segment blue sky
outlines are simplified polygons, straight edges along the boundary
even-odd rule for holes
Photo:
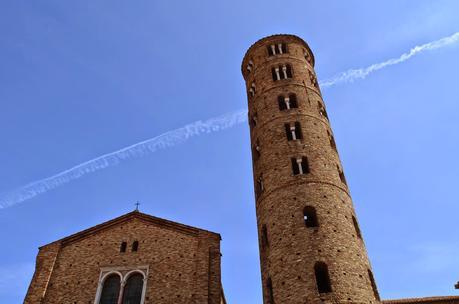
[[[246,108],[246,96],[239,66],[246,49],[259,38],[275,33],[296,33],[309,43],[316,57],[316,70],[321,80],[351,68],[367,66],[397,56],[415,46],[459,32],[459,3],[455,1],[250,1],[91,1],[42,1],[6,0],[0,3],[0,192],[7,192],[30,182],[49,176],[85,161],[195,121]],[[404,63],[384,69],[362,80],[327,88],[323,93],[380,292],[383,298],[392,298],[459,294],[452,286],[459,278],[459,243],[457,183],[459,179],[459,87],[457,83],[459,45],[451,46],[421,54]],[[0,303],[21,303],[33,271],[37,247],[133,210],[135,201],[140,200],[142,212],[222,233],[223,283],[229,303],[262,303],[248,126],[241,124],[225,131],[196,137],[183,144],[91,174],[10,208],[0,209],[0,238],[3,242],[0,254]]]

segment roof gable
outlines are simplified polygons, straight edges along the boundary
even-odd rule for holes
[[[94,234],[123,224],[134,219],[138,219],[145,222],[152,224],[158,227],[172,230],[189,235],[197,236],[201,233],[204,233],[208,235],[213,235],[217,238],[221,239],[220,234],[201,229],[179,223],[171,221],[156,217],[137,211],[133,211],[124,215],[89,228],[76,233],[61,239],[52,243],[60,242],[62,246],[65,246],[90,236]],[[41,247],[48,246],[46,245]]]

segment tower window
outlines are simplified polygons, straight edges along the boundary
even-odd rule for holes
[[[248,64],[246,68],[249,73],[253,70],[254,65],[252,60],[249,60]]]
[[[251,117],[250,122],[252,127],[255,127],[257,124],[257,120],[258,118],[256,113],[254,113]]]
[[[138,241],[134,241],[132,245],[132,252],[136,252],[138,251],[139,243]]]
[[[279,80],[292,78],[292,69],[290,65],[286,64],[278,66],[272,68],[272,77],[274,81],[278,81]]]
[[[261,237],[262,247],[264,248],[268,246],[269,245],[268,236],[267,226],[264,223],[262,226],[262,239]]]
[[[328,137],[330,142],[331,147],[337,152],[337,149],[335,140],[333,135],[327,130]]]
[[[298,108],[297,99],[296,95],[294,94],[289,94],[289,97],[288,97],[290,101],[290,108]]]
[[[305,226],[309,228],[318,227],[319,225],[315,208],[311,206],[306,206],[303,211],[303,217],[305,225]]]
[[[278,101],[280,111],[287,110],[298,107],[297,103],[297,99],[295,94],[290,94],[286,97],[282,95],[278,96]]]
[[[127,244],[127,242],[122,242],[120,248],[120,252],[126,252]]]
[[[311,84],[312,85],[316,88],[318,89],[318,85],[317,78],[314,73],[310,72],[312,71],[307,71],[309,72],[309,76]]]
[[[328,121],[328,115],[324,107],[321,103],[322,102],[318,101],[318,106],[319,114],[323,117],[325,117]]]
[[[257,160],[258,160],[261,155],[261,152],[260,154],[261,149],[260,144],[258,139],[257,138],[255,146],[253,148],[253,154],[255,162]]]
[[[272,282],[271,278],[268,278],[266,283],[266,287],[268,295],[268,304],[274,304],[274,296]]]
[[[308,161],[306,157],[303,157],[299,158],[291,158],[291,159],[293,174],[294,175],[308,174],[310,172],[309,167]]]
[[[361,231],[359,227],[358,223],[355,217],[356,216],[352,216],[352,218],[353,224],[357,235],[361,240],[362,238]]]
[[[344,174],[342,169],[338,166],[337,167],[337,168],[341,182],[346,185],[347,185],[347,182]]]
[[[268,54],[270,56],[278,55],[280,54],[284,54],[288,53],[287,46],[285,43],[277,43],[279,44],[274,44],[267,46]]]
[[[256,93],[256,86],[254,82],[252,82],[250,87],[249,90],[249,94],[252,98]]]
[[[295,122],[294,124],[285,124],[285,128],[288,141],[302,139],[302,137],[301,126],[299,122]]]
[[[372,287],[375,298],[379,301],[380,301],[380,299],[379,292],[378,292],[374,277],[370,269],[368,269],[368,273],[369,277]]]
[[[256,181],[256,187],[255,191],[256,193],[256,197],[258,198],[264,190],[264,185],[263,178],[261,175]]]
[[[328,293],[332,291],[329,274],[328,267],[324,262],[317,262],[314,267],[315,275],[317,286],[318,292],[321,293]]]
[[[304,57],[308,63],[312,64],[312,58],[310,54],[305,49],[304,52]]]

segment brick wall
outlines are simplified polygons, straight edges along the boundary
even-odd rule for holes
[[[99,282],[101,269],[124,269],[123,271],[140,267],[148,267],[145,303],[206,303],[219,304],[221,300],[220,265],[220,236],[214,233],[159,219],[138,212],[134,212],[124,216],[40,248],[37,258],[36,270],[26,296],[25,303],[44,303],[48,304],[77,303],[94,303]],[[138,252],[131,252],[131,245],[136,239],[139,243]],[[128,245],[125,253],[120,253],[120,244],[125,240]]]

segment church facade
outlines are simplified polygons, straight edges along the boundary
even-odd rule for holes
[[[45,303],[50,304],[98,303],[105,304],[116,304],[181,303],[185,304],[196,303],[204,303],[221,304],[225,303],[220,278],[220,235],[215,233],[158,218],[135,211],[41,247],[37,256],[35,272],[28,290],[24,303],[31,304]]]
[[[329,303],[390,304],[432,303],[459,304],[459,297],[439,297],[395,300],[381,300],[355,212],[314,67],[314,55],[305,41],[294,35],[274,35],[259,40],[249,48],[242,62],[242,73],[246,83],[256,205],[263,295],[263,304],[320,304]],[[41,247],[37,256],[36,269],[24,302],[30,304],[92,303],[97,304],[161,304],[172,303],[195,304],[226,304],[221,281],[221,259],[219,234],[158,218],[135,211]]]

